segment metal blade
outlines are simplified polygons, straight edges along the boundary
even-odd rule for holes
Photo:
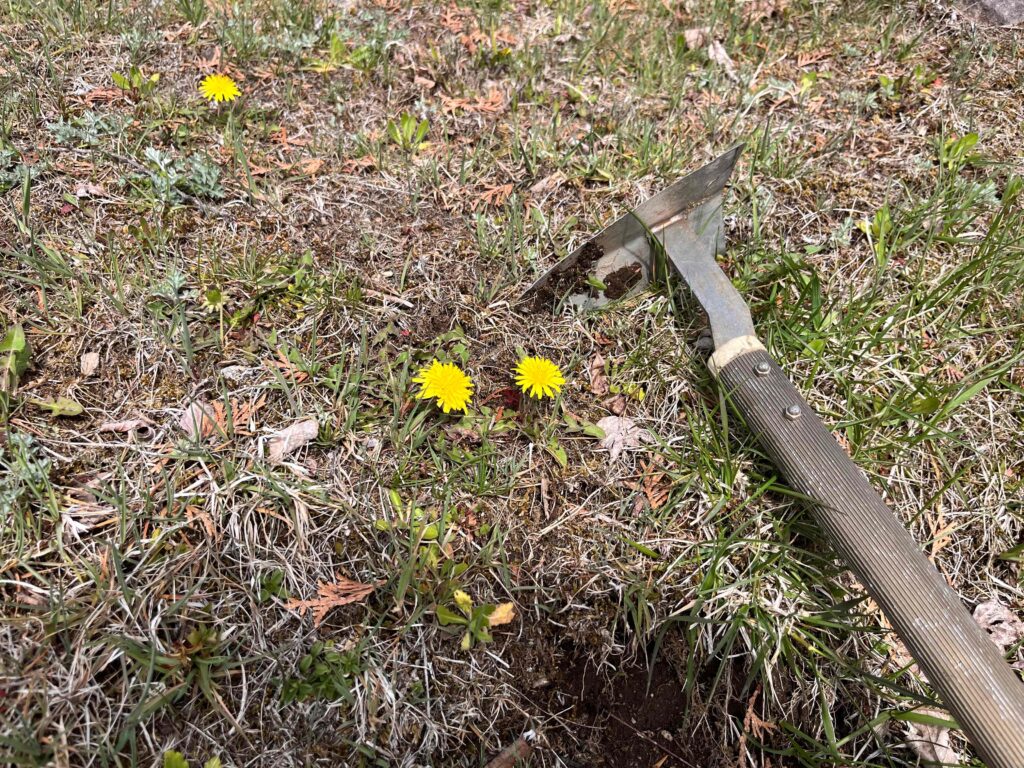
[[[533,296],[535,309],[554,309],[561,301],[586,309],[596,308],[640,290],[651,282],[655,261],[651,246],[652,239],[661,240],[665,231],[672,227],[693,235],[691,240],[673,241],[673,250],[687,254],[687,260],[704,254],[712,260],[723,244],[721,234],[721,193],[744,145],[737,145],[711,162],[680,180],[621,217],[565,258],[527,289],[522,298]]]

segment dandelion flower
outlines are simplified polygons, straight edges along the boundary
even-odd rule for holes
[[[203,97],[209,100],[219,102],[232,101],[240,95],[240,90],[232,78],[226,75],[216,74],[212,74],[205,77],[201,82],[199,86],[199,90]]]
[[[471,595],[460,589],[456,589],[453,594],[453,598],[456,605],[468,618],[471,614],[473,605]]]
[[[565,382],[563,375],[557,365],[548,359],[540,357],[524,357],[516,366],[516,383],[525,394],[535,398],[552,397],[560,392]]]
[[[473,384],[470,378],[455,364],[438,362],[435,358],[429,366],[420,369],[413,382],[420,385],[420,390],[416,395],[418,399],[428,399],[435,398],[438,406],[442,408],[445,413],[449,413],[453,410],[465,412],[472,396]]]

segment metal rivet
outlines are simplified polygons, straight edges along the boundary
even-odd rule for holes
[[[754,368],[754,372],[757,376],[762,377],[767,376],[770,372],[770,367],[769,363],[765,361],[761,361],[756,364]]]
[[[794,404],[789,406],[785,409],[785,415],[788,420],[794,421],[800,417],[802,412],[799,405]]]

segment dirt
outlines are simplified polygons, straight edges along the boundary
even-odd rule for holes
[[[533,312],[550,312],[556,303],[569,293],[590,290],[587,281],[591,268],[604,254],[603,248],[594,241],[590,241],[579,248],[577,257],[552,273],[548,281],[536,290],[532,306]]]
[[[667,756],[662,768],[687,765],[683,756],[672,757],[679,748],[672,734],[683,724],[685,715],[684,696],[674,670],[664,661],[656,662],[652,671],[638,664],[620,668],[608,678],[582,660],[569,667],[565,682],[569,695],[575,699],[574,714],[588,727],[598,729],[591,746],[591,764],[619,768],[650,768]]]
[[[642,278],[643,270],[640,264],[629,264],[609,274],[604,280],[605,286],[604,294],[606,298],[614,300],[626,295],[632,287],[636,285]]]
[[[538,664],[533,678],[526,678],[523,694],[538,722],[548,721],[542,746],[570,766],[602,768],[682,768],[716,765],[721,751],[706,738],[696,738],[691,720],[688,703],[692,699],[683,691],[680,673],[666,657],[659,657],[650,668],[641,660],[613,658],[599,669],[590,650],[572,643],[567,643],[533,657]],[[561,729],[553,727],[556,721],[568,726]],[[547,716],[556,714],[558,720],[548,720]]]

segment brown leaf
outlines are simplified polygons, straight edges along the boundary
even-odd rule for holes
[[[319,627],[325,619],[328,612],[333,608],[364,600],[375,590],[377,584],[366,584],[338,576],[335,583],[319,583],[318,588],[318,597],[309,601],[294,599],[290,600],[285,603],[286,608],[303,614],[307,611],[312,611],[314,627]]]
[[[241,402],[236,398],[230,398],[230,413],[222,400],[215,401],[210,406],[215,424],[222,434],[226,435],[251,434],[248,430],[248,424],[251,418],[266,402],[265,394],[257,400],[248,402]],[[228,419],[230,415],[230,432],[228,428]]]
[[[99,426],[97,431],[101,433],[121,433],[148,432],[153,424],[147,417],[140,417],[138,418],[113,422],[107,422]]]
[[[200,401],[193,401],[183,412],[178,422],[178,426],[192,438],[196,440],[203,439],[213,434],[219,427],[215,414],[215,410],[209,403]]]
[[[653,511],[658,510],[667,500],[671,491],[671,485],[666,479],[664,472],[658,471],[653,461],[644,466],[644,476],[642,482],[643,491]]]
[[[710,33],[710,27],[699,27],[685,30],[683,33],[685,45],[688,50],[695,50],[703,47],[707,44]]]
[[[286,127],[282,126],[276,131],[271,134],[271,138],[273,142],[282,146],[286,149],[305,146],[309,144],[309,139],[293,138],[289,136]]]
[[[974,619],[989,635],[993,642],[1003,651],[1015,644],[1024,637],[1024,623],[1007,607],[997,600],[991,600],[978,604],[973,613]]]
[[[349,159],[342,164],[341,170],[345,173],[351,173],[364,170],[371,170],[375,168],[377,163],[376,159],[371,155],[365,155],[361,157]]]
[[[471,204],[471,209],[475,211],[481,201],[483,204],[497,207],[501,205],[507,200],[513,189],[513,184],[509,183],[501,185],[491,185],[486,187],[484,191]]]
[[[514,603],[510,602],[506,602],[498,605],[488,618],[488,623],[489,627],[493,627],[505,625],[510,623],[516,618],[516,613]]]
[[[621,416],[625,414],[627,402],[626,397],[622,394],[618,394],[603,400],[602,405],[617,416]]]
[[[306,175],[312,176],[318,173],[324,165],[324,160],[321,158],[306,158],[292,165],[293,170],[296,170]]]
[[[94,352],[83,353],[80,359],[80,371],[83,376],[91,376],[98,369],[100,362],[100,357],[98,353]]]
[[[90,90],[79,97],[87,106],[92,106],[97,103],[108,103],[122,99],[126,93],[118,88],[97,87]]]
[[[564,173],[560,171],[556,172],[538,181],[530,187],[530,192],[532,196],[539,197],[555,190],[565,183],[567,179]]]
[[[713,40],[709,45],[707,51],[708,58],[713,62],[723,68],[728,78],[735,81],[739,79],[738,78],[733,60],[729,56],[721,42],[717,40]]]
[[[282,462],[286,456],[292,453],[316,438],[319,431],[318,422],[314,419],[307,419],[280,430],[271,437],[268,444],[267,456],[269,461],[276,464]]]
[[[533,730],[526,732],[487,764],[484,768],[516,768],[527,764],[533,751],[533,743],[537,737]]]
[[[79,199],[103,197],[107,197],[107,193],[102,186],[93,183],[81,182],[76,185],[74,191],[74,196]]]
[[[945,765],[960,765],[960,756],[955,749],[951,746],[949,729],[936,724],[908,722],[907,741],[924,762],[935,762]],[[942,718],[949,718],[948,714],[944,712],[931,710],[919,710],[919,713]]]
[[[220,67],[222,56],[222,50],[220,46],[215,46],[210,58],[206,59],[201,58],[197,60],[196,67],[201,71],[205,71],[214,69]]]
[[[470,428],[454,426],[445,430],[448,437],[454,442],[458,444],[473,445],[479,445],[482,441],[481,434]]]
[[[619,416],[608,416],[597,422],[597,426],[605,432],[605,437],[601,442],[601,446],[610,452],[609,463],[614,463],[625,449],[639,447],[642,442],[649,442],[653,439],[649,432],[637,426],[632,418]]]
[[[285,356],[283,352],[278,350],[278,359],[274,361],[267,361],[267,364],[276,366],[282,374],[291,378],[294,383],[299,384],[305,382],[309,376],[307,372],[302,370]]]
[[[745,21],[750,22],[759,21],[776,15],[780,15],[784,12],[788,5],[788,0],[754,0],[742,4],[742,15]]]
[[[220,539],[213,519],[207,511],[198,506],[192,505],[185,506],[185,512],[187,519],[191,522],[198,520],[201,525],[210,539],[218,540]]]
[[[600,353],[596,353],[588,366],[588,370],[591,392],[600,397],[609,394],[609,386],[608,379],[604,370],[605,364],[605,360]]]
[[[454,114],[457,110],[470,114],[498,114],[504,110],[505,100],[501,93],[496,89],[492,88],[486,96],[475,99],[454,98],[441,95],[440,98],[445,112]]]

